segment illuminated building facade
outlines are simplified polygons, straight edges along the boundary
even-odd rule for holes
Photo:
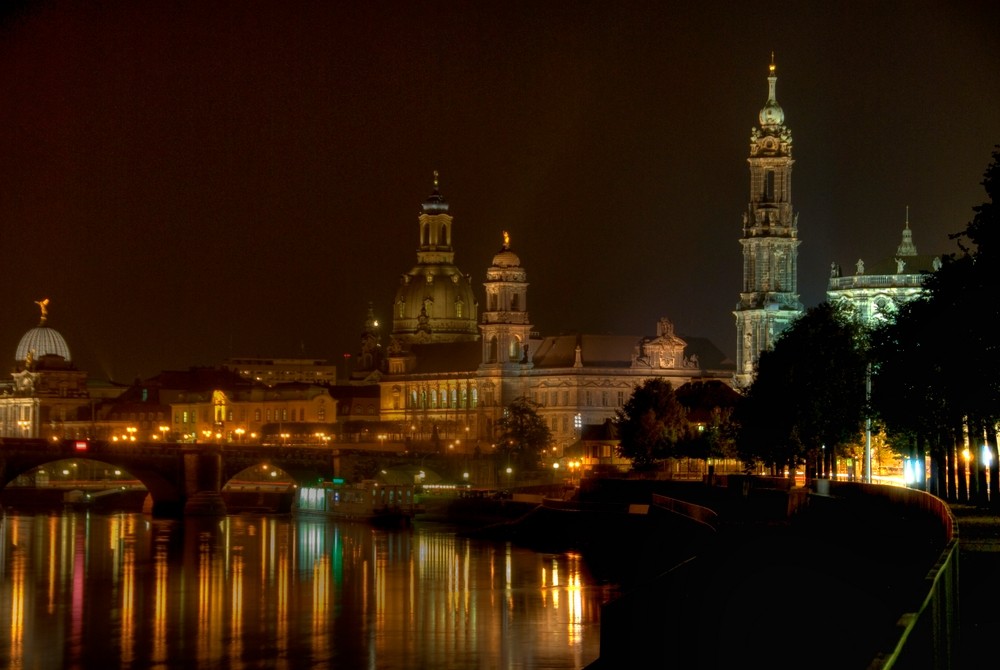
[[[854,265],[854,274],[843,275],[840,264],[832,263],[827,291],[827,300],[832,304],[850,304],[857,314],[866,324],[873,324],[891,315],[901,305],[921,295],[923,283],[928,273],[935,271],[941,266],[941,256],[919,255],[914,243],[909,223],[908,208],[901,242],[893,256],[866,264],[861,258]]]
[[[740,241],[743,257],[742,288],[736,310],[737,352],[735,383],[739,387],[751,383],[760,352],[771,348],[779,335],[803,310],[797,290],[798,215],[793,212],[791,195],[792,149],[792,132],[784,123],[784,113],[776,99],[776,70],[773,58],[769,68],[769,97],[759,114],[760,127],[751,130],[749,163],[750,175],[750,199],[743,217],[743,236]]]
[[[269,387],[256,386],[237,390],[213,389],[205,392],[183,393],[170,403],[171,418],[170,427],[180,440],[213,442],[326,443],[333,437],[337,421],[336,402],[325,386],[301,383],[287,383]]]
[[[60,333],[47,325],[49,299],[36,302],[41,307],[41,320],[38,326],[27,331],[18,343],[11,379],[0,386],[0,437],[47,438],[66,435],[68,426],[76,423],[82,413],[86,413],[90,405],[86,372],[76,369],[72,362],[68,345]]]
[[[477,325],[479,336],[470,337],[468,321],[476,312],[463,311],[461,321],[451,318],[433,321],[431,317],[439,312],[424,310],[423,327],[416,329],[401,307],[415,302],[456,305],[459,293],[463,304],[478,305],[470,286],[466,292],[462,276],[454,270],[451,242],[452,217],[442,218],[448,210],[435,178],[434,190],[420,218],[420,265],[405,276],[395,301],[393,328],[382,366],[376,365],[379,356],[360,356],[352,378],[357,383],[378,383],[381,392],[380,415],[382,426],[391,426],[389,439],[437,440],[440,449],[463,452],[486,451],[493,446],[498,421],[511,401],[525,396],[539,405],[539,414],[551,429],[558,452],[579,439],[583,425],[604,423],[625,403],[636,385],[651,377],[665,378],[676,386],[698,379],[732,380],[733,366],[720,350],[703,338],[679,338],[668,318],[659,319],[654,337],[575,334],[541,338],[533,329],[527,307],[528,276],[506,233],[486,272],[485,307]],[[381,351],[377,323],[370,310],[362,338],[362,351]],[[447,254],[429,253],[427,223],[441,235],[448,234]],[[437,277],[444,277],[451,293],[437,293]]]

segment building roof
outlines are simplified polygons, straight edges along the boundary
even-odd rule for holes
[[[544,338],[536,347],[532,359],[535,369],[549,369],[573,367],[576,360],[576,347],[580,345],[580,357],[583,368],[631,368],[637,345],[644,339],[634,335],[603,335],[569,334]],[[685,343],[684,355],[687,359],[696,355],[699,369],[716,370],[733,370],[735,365],[716,345],[706,338],[701,337],[681,336]]]

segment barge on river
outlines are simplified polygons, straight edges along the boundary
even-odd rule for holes
[[[368,479],[358,483],[348,483],[338,479],[331,482],[324,482],[316,486],[301,486],[295,504],[295,512],[303,516],[322,517],[389,525],[407,525],[418,511],[414,498],[414,486],[409,484],[387,484]]]

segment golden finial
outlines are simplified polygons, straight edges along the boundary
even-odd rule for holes
[[[433,172],[433,186],[435,191],[437,191],[439,186],[439,172],[435,169]]]
[[[510,243],[510,237],[508,231],[504,230],[506,231],[503,231],[503,246],[504,248],[508,248]]]
[[[35,304],[39,305],[41,313],[41,319],[39,326],[44,325],[47,319],[47,307],[50,301],[47,297],[39,301],[35,301]]]
[[[769,65],[769,71],[772,76],[775,72],[776,68],[774,52],[773,50],[771,53],[771,61]]]

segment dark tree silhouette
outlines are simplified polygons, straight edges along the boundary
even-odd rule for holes
[[[797,318],[778,339],[773,350],[763,352],[759,361],[756,376],[738,410],[740,429],[738,448],[742,458],[749,463],[763,463],[777,471],[787,465],[791,474],[801,461],[807,462],[807,476],[833,476],[837,453],[846,444],[856,441],[862,430],[866,405],[865,391],[867,365],[865,331],[848,310],[822,303]]]
[[[517,467],[521,471],[538,469],[542,451],[552,443],[551,431],[537,412],[538,405],[527,398],[522,397],[514,400],[505,409],[504,415],[496,422],[499,430],[498,441],[498,455],[513,467]]]
[[[635,387],[632,395],[621,409],[616,410],[615,423],[619,438],[619,452],[623,458],[631,459],[633,469],[640,471],[652,470],[663,459],[676,455],[675,448],[679,441],[687,434],[688,426],[685,408],[678,400],[671,384],[663,379],[652,378]]]

